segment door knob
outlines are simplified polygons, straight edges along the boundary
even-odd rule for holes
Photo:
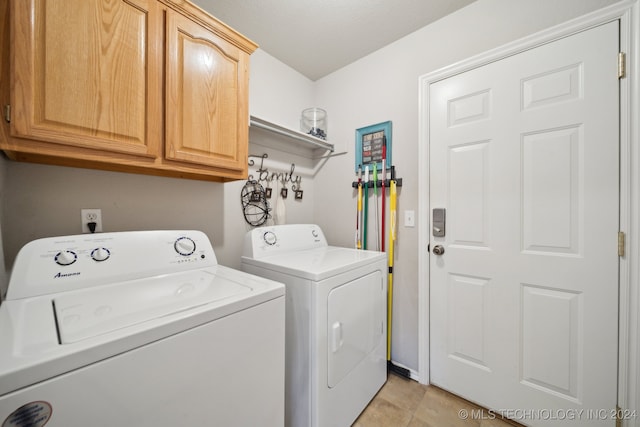
[[[445,250],[443,246],[441,245],[435,245],[433,249],[433,253],[436,255],[440,255],[444,254]]]

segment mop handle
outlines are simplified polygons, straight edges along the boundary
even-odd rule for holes
[[[378,227],[379,223],[378,218],[378,202],[377,181],[378,177],[377,170],[377,163],[374,163],[373,168],[373,180],[374,184],[375,204],[375,218],[376,222],[375,226],[376,234],[376,250],[379,250],[380,246],[379,245],[379,231]]]
[[[359,223],[360,225],[360,220],[362,209],[362,171],[359,165],[358,172],[358,189],[357,210],[356,233],[356,248],[361,250],[361,237]]]
[[[385,206],[386,202],[385,192],[386,170],[386,139],[383,139],[382,154],[382,172],[381,191],[381,195],[382,199],[381,204],[382,217],[381,222],[381,251],[384,252],[385,250],[385,218],[386,210]]]
[[[387,361],[391,361],[391,347],[392,325],[393,295],[393,275],[394,253],[394,244],[396,236],[395,232],[397,211],[396,206],[397,193],[396,182],[393,178],[390,182],[390,217],[389,240],[388,263],[388,296],[387,319]]]
[[[395,180],[391,180],[390,183],[390,237],[394,242],[396,238],[396,232],[397,210],[397,188]]]
[[[367,248],[367,233],[368,211],[368,204],[369,170],[369,165],[365,166],[364,187],[364,203],[363,226],[363,233],[362,248],[366,250]]]

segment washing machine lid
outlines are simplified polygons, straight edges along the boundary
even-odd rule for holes
[[[284,296],[283,284],[219,265],[213,267],[134,280],[69,292],[5,301],[0,307],[0,334],[3,344],[0,348],[0,396],[50,378],[234,314]]]
[[[196,270],[187,273],[169,274],[157,277],[78,291],[57,296],[53,300],[57,330],[61,344],[67,344],[90,338],[147,321],[226,299],[249,294],[253,289],[248,285],[217,276],[210,270]]]
[[[293,276],[299,277],[313,281],[319,281],[348,271],[355,268],[386,260],[385,252],[362,250],[332,246],[279,254],[258,259],[243,257],[241,262],[263,268],[273,270]]]

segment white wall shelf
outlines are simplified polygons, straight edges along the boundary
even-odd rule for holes
[[[267,147],[311,159],[317,159],[329,156],[334,153],[334,145],[322,139],[294,130],[285,127],[254,116],[250,116],[249,139],[249,143]]]

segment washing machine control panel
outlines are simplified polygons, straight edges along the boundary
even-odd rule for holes
[[[243,255],[250,258],[260,258],[281,253],[285,253],[328,246],[326,239],[320,227],[314,224],[291,224],[289,225],[278,225],[274,226],[257,228],[248,232],[245,236]]]
[[[157,275],[184,271],[217,265],[217,260],[210,241],[204,233],[192,230],[184,231],[164,230],[89,234],[46,238],[33,241],[24,246],[16,257],[6,298],[15,299],[67,291]]]

